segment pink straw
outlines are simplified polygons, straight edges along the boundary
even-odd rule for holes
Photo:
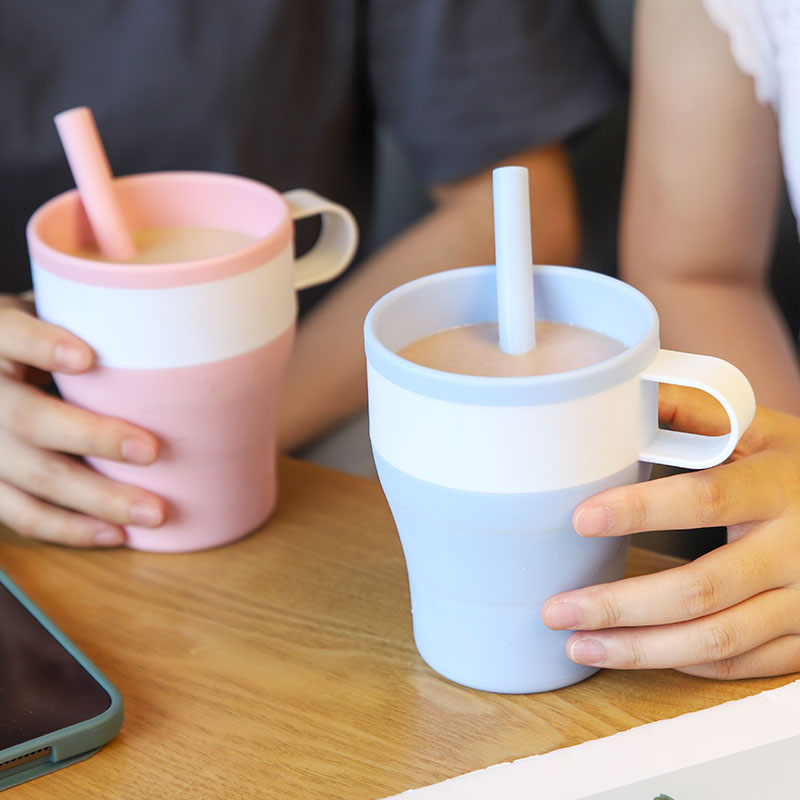
[[[91,110],[86,107],[78,107],[58,113],[54,119],[68,162],[98,246],[104,257],[112,261],[130,261],[136,254],[136,248],[124,218],[114,190],[112,172]]]

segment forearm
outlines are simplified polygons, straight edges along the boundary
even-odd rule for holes
[[[457,188],[430,213],[365,262],[340,288],[310,313],[300,326],[288,373],[279,426],[279,446],[286,451],[301,445],[366,407],[366,373],[362,335],[363,320],[372,304],[389,290],[412,279],[445,269],[494,262],[491,174],[487,173]],[[578,214],[571,174],[561,148],[550,148],[541,164],[532,158],[532,222],[535,260],[541,263],[572,264],[577,256],[579,237]]]
[[[677,278],[639,280],[638,286],[654,303],[660,315],[662,347],[712,355],[728,360],[743,371],[753,385],[758,403],[794,414],[800,414],[800,372],[796,346],[777,307],[768,291],[755,284],[718,281],[701,281]]]
[[[337,422],[361,410],[366,404],[366,373],[362,336],[363,321],[372,303],[396,285],[445,267],[480,262],[469,257],[484,251],[483,220],[476,220],[477,227],[464,234],[458,215],[447,208],[437,209],[365,263],[325,302],[311,312],[300,324],[289,368],[280,419],[279,442],[281,449],[290,450],[311,440]]]
[[[779,197],[781,165],[776,118],[770,106],[757,103],[751,78],[739,69],[731,56],[729,38],[712,23],[699,0],[680,2],[640,1],[636,8],[632,101],[620,230],[620,266],[622,277],[651,297],[661,316],[662,342],[666,347],[720,356],[740,367],[750,380],[760,403],[800,413],[800,382],[794,344],[766,288]]]

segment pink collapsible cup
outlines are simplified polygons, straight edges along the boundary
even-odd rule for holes
[[[77,190],[54,197],[35,212],[27,228],[37,312],[42,319],[70,330],[90,345],[96,354],[96,366],[82,375],[55,375],[58,388],[67,401],[95,412],[124,419],[154,433],[162,443],[158,460],[145,467],[91,458],[91,466],[107,477],[152,491],[169,502],[168,520],[157,529],[128,526],[128,546],[158,552],[184,552],[211,548],[236,540],[259,526],[271,513],[276,503],[276,414],[293,339],[297,309],[296,290],[328,280],[341,273],[353,257],[358,237],[355,223],[349,211],[305,189],[282,194],[257,182],[236,176],[190,172],[170,172],[126,176],[113,182],[129,228],[185,226],[231,230],[256,236],[254,244],[224,255],[174,263],[132,264],[93,261],[69,254],[94,241]],[[315,246],[299,259],[294,257],[293,220],[320,213],[323,229]]]

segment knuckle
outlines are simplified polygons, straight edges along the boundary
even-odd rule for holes
[[[138,498],[141,492],[135,488],[122,484],[112,483],[103,477],[90,473],[79,476],[81,503],[80,508],[76,510],[95,518],[108,522],[121,525],[131,523],[130,510],[132,505]]]
[[[41,424],[41,409],[32,392],[26,388],[20,387],[17,397],[10,402],[7,409],[7,427],[14,435],[23,440],[30,441],[35,438],[37,430]]]
[[[625,505],[628,517],[626,529],[632,531],[646,530],[648,522],[648,506],[642,494],[637,491],[633,491],[627,496]]]
[[[54,500],[58,494],[63,493],[65,486],[65,479],[68,475],[69,467],[65,460],[55,457],[50,457],[42,460],[28,470],[21,482],[26,490],[37,497],[49,500]]]
[[[723,483],[715,477],[715,474],[710,471],[696,473],[696,492],[697,510],[699,521],[704,525],[712,524],[719,519],[729,507],[729,494]]]
[[[699,571],[691,571],[682,583],[680,602],[685,611],[686,618],[691,619],[704,616],[717,609],[719,598],[719,588],[715,577],[707,573]]]
[[[597,599],[601,617],[600,622],[600,627],[605,627],[610,628],[617,627],[624,623],[624,615],[623,608],[616,593],[612,591],[603,591]]]
[[[73,515],[55,508],[43,506],[32,498],[17,514],[11,526],[21,537],[28,539],[39,539],[77,546],[86,546],[92,540],[90,535]]]
[[[739,640],[739,635],[733,626],[729,624],[718,623],[712,625],[707,629],[702,637],[701,646],[701,652],[704,658],[714,662],[722,662],[729,659],[732,654],[736,653]],[[720,666],[715,668],[719,670]]]
[[[736,679],[740,677],[738,668],[739,660],[736,658],[724,658],[709,665],[711,669],[711,677],[718,680],[728,681]]]
[[[91,546],[92,541],[91,532],[87,529],[85,524],[81,519],[69,514],[64,514],[53,522],[49,537],[53,541],[72,546],[83,547]]]
[[[647,650],[641,637],[635,632],[629,633],[628,648],[628,666],[632,669],[641,669],[648,668],[649,664],[649,660],[647,656]]]
[[[17,533],[24,538],[34,539],[39,537],[41,529],[41,520],[40,516],[33,507],[29,507],[20,511],[12,522],[12,526]]]

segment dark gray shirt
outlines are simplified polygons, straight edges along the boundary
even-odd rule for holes
[[[376,121],[391,128],[425,182],[446,182],[472,174],[513,153],[564,138],[604,114],[618,95],[614,72],[579,2],[572,0],[190,0],[27,0],[0,6],[0,291],[18,291],[30,286],[24,236],[25,221],[38,205],[73,184],[51,119],[57,112],[79,104],[92,107],[115,174],[155,170],[198,169],[244,174],[279,188],[309,187],[351,208],[367,232],[373,180],[373,144]]]

